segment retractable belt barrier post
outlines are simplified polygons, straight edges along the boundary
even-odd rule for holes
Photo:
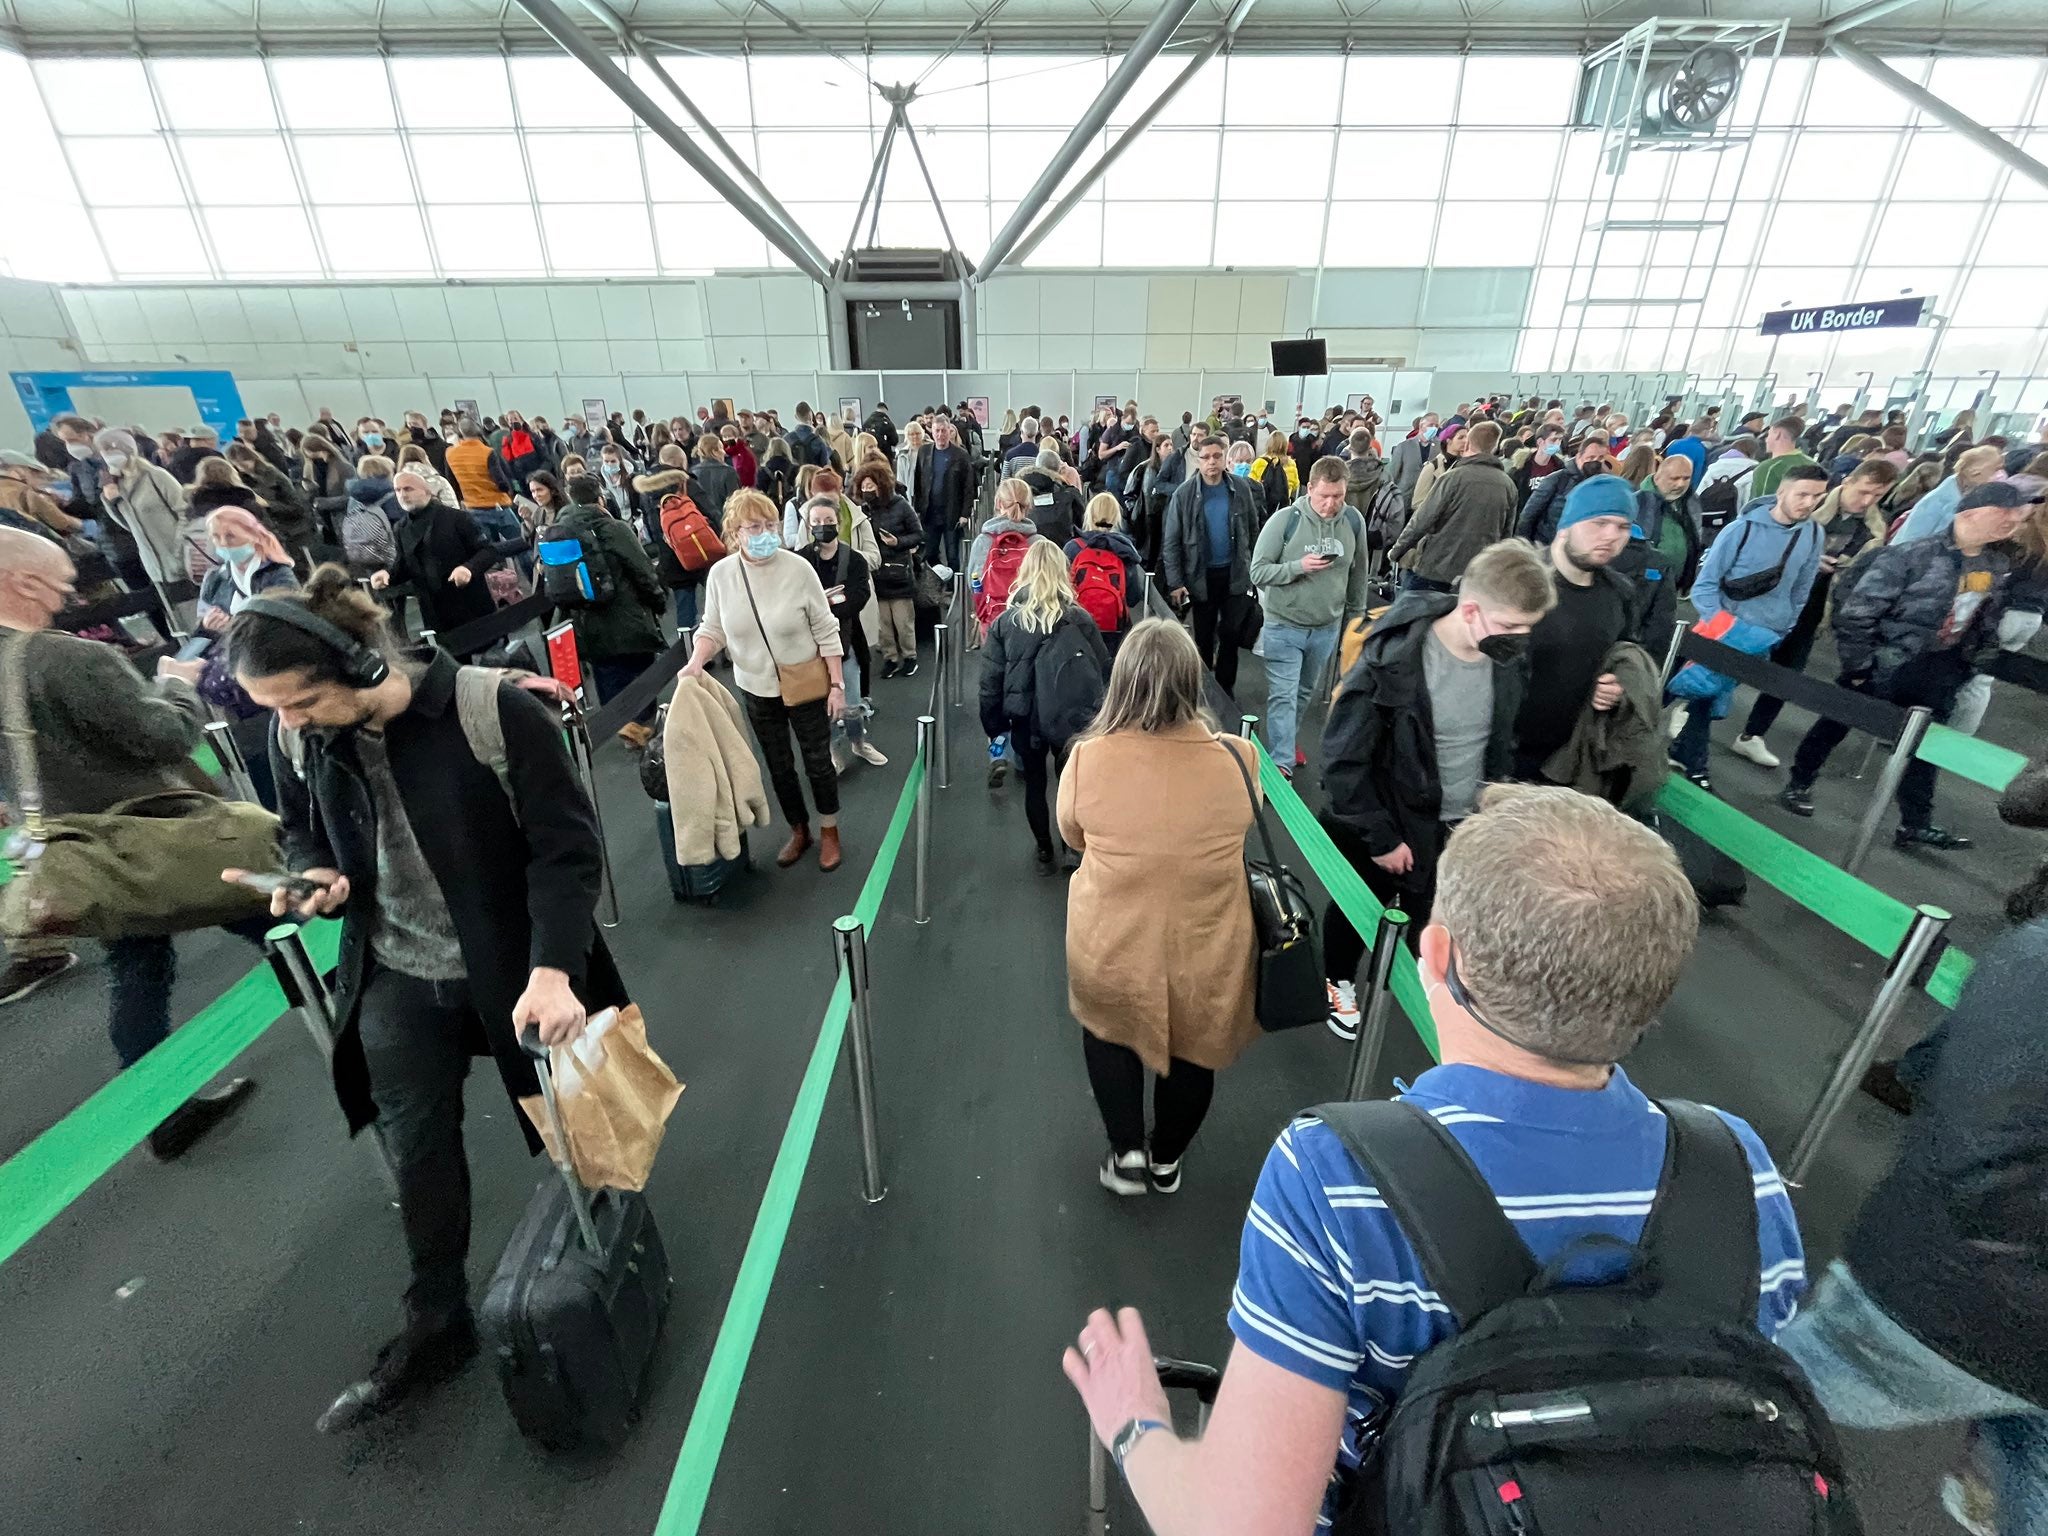
[[[931,810],[932,776],[928,771],[920,781],[916,797],[914,867],[914,922],[921,926],[929,923],[928,880]],[[917,759],[928,763],[936,726],[933,715],[922,715],[917,722],[918,741]]]
[[[616,928],[621,918],[598,791],[594,775],[594,752],[588,719],[572,704],[565,703],[560,707],[561,722],[570,747],[571,759],[584,786],[598,831],[603,897],[610,916],[599,915],[601,926],[607,929]]]
[[[1905,773],[1919,750],[1932,718],[1932,711],[1922,705],[1909,709],[1892,751],[1878,774],[1873,795],[1862,816],[1855,839],[1842,861],[1842,868],[1851,875],[1858,872],[1867,856]]]
[[[1410,919],[1398,906],[1384,909],[1373,942],[1370,989],[1361,1012],[1361,1020],[1350,1054],[1345,1092],[1346,1099],[1357,1100],[1370,1096],[1386,1034],[1389,1014],[1396,1002],[1392,988],[1392,974],[1396,955],[1402,951]]]
[[[1829,1081],[1804,1124],[1792,1153],[1783,1166],[1787,1179],[1803,1181],[1829,1131],[1852,1099],[1908,993],[1931,976],[1930,960],[1952,916],[1942,909],[1924,904],[1917,909],[1911,926],[1893,955],[1886,974],[1864,1018],[1849,1041]]]
[[[1668,685],[1671,678],[1677,669],[1685,639],[1690,630],[1683,623],[1675,625],[1670,642],[1663,657],[1660,672],[1660,685]]]
[[[299,924],[284,923],[266,933],[263,946],[273,974],[288,1006],[299,1015],[325,1064],[331,1065],[339,1028],[327,983],[306,947]],[[380,1124],[373,1123],[368,1129],[386,1185],[395,1199],[398,1187],[395,1166]]]
[[[204,738],[213,752],[222,774],[226,777],[238,799],[255,804],[258,799],[245,757],[233,736],[228,722],[213,719],[203,725]]]
[[[953,649],[947,627],[942,624],[935,629],[936,669],[928,695],[927,705],[929,716],[935,719],[936,727],[930,745],[929,761],[936,772],[940,790],[950,786],[950,711],[947,695],[947,668],[951,663]],[[926,749],[921,744],[920,753]]]
[[[833,928],[840,973],[848,982],[851,1011],[847,1031],[849,1077],[852,1089],[861,1160],[862,1198],[869,1204],[879,1203],[887,1194],[881,1166],[872,1055],[872,1009],[864,926],[856,916],[844,916],[835,921]]]

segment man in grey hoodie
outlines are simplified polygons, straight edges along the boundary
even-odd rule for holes
[[[1250,573],[1265,610],[1262,634],[1268,684],[1267,725],[1270,752],[1284,776],[1307,762],[1296,738],[1299,713],[1317,690],[1338,643],[1343,621],[1365,612],[1369,575],[1363,518],[1346,503],[1347,468],[1343,460],[1326,456],[1312,464],[1302,498],[1267,522],[1252,552]]]

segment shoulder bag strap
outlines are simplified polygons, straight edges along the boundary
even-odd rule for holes
[[[1540,1272],[1534,1258],[1502,1210],[1491,1188],[1457,1140],[1420,1106],[1393,1099],[1326,1103],[1309,1111],[1324,1122],[1374,1181],[1376,1190],[1417,1254],[1429,1283],[1465,1328],[1496,1307],[1527,1293]]]
[[[14,789],[28,837],[35,842],[44,841],[43,799],[35,749],[35,735],[28,709],[27,659],[33,631],[17,631],[8,637],[5,648],[4,691],[0,691],[0,719],[9,743],[15,779]]]
[[[1249,774],[1241,758],[1219,735],[1213,738],[1224,751],[1240,774],[1252,809],[1254,823],[1261,837],[1269,867],[1278,871],[1282,866],[1263,813],[1262,803],[1254,791]]]
[[[1754,1324],[1761,1266],[1754,1175],[1736,1134],[1716,1112],[1686,1100],[1657,1101],[1668,1122],[1665,1159],[1653,1205],[1639,1242],[1636,1270],[1654,1294],[1723,1321]]]
[[[781,664],[775,656],[756,601],[751,589],[751,583],[746,570],[743,557],[736,555],[733,557],[742,561],[740,565],[742,580],[748,599],[766,648],[773,664],[780,668]]]

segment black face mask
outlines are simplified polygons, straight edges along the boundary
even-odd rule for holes
[[[818,524],[812,526],[812,534],[814,542],[821,546],[826,546],[835,542],[838,537],[838,530],[836,524]]]
[[[1485,636],[1476,642],[1478,650],[1488,659],[1497,663],[1508,663],[1516,660],[1527,654],[1530,637],[1525,634],[1510,635],[1499,634]]]

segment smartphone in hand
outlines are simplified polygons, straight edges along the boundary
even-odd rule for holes
[[[246,872],[241,871],[234,874],[231,883],[271,897],[280,890],[285,891],[294,905],[308,900],[326,888],[326,882],[313,880],[300,875]]]

